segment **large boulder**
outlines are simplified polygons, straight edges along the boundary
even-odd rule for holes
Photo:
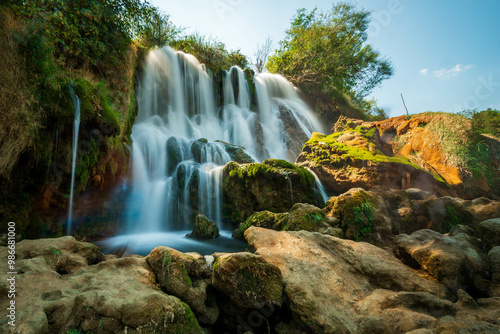
[[[426,299],[417,295],[413,303],[406,302],[416,311],[427,306],[431,311],[435,305],[441,306],[445,309],[453,309],[450,302],[437,300],[445,296],[446,290],[438,284],[421,278],[397,259],[385,251],[367,243],[344,240],[327,235],[302,231],[296,232],[280,232],[251,226],[245,233],[245,237],[256,253],[280,269],[285,285],[285,294],[289,301],[293,322],[297,326],[285,326],[291,333],[293,327],[316,333],[354,333],[359,332],[362,321],[367,314],[376,314],[369,305],[364,312],[359,312],[362,302],[377,290],[381,289],[390,293],[405,291],[419,291],[423,294],[427,293]],[[384,308],[392,306],[385,303]]]
[[[289,211],[295,203],[308,203],[318,205],[321,200],[315,186],[315,178],[308,170],[283,160],[268,159],[262,163],[242,164],[231,162],[224,167],[223,176],[224,216],[237,223],[242,222],[256,212],[267,210],[277,213]]]
[[[361,188],[352,188],[347,192],[336,197],[331,197],[325,205],[324,211],[330,219],[337,219],[338,225],[341,229],[345,238],[357,241],[366,241],[379,246],[388,246],[392,244],[393,231],[396,229],[394,223],[391,219],[385,202],[383,198],[375,193],[366,191]]]
[[[490,275],[487,257],[481,251],[475,244],[475,239],[467,234],[463,233],[457,233],[449,236],[430,230],[421,230],[408,235],[404,234],[398,235],[395,239],[395,253],[403,262],[412,267],[417,269],[422,268],[439,282],[442,282],[454,293],[460,289],[466,290],[467,292],[475,297],[483,297],[487,296],[490,282]]]
[[[261,256],[245,252],[244,253],[224,254],[217,257],[214,266],[212,281],[213,286],[221,293],[229,297],[232,302],[238,307],[243,308],[252,308],[256,309],[261,308],[267,304],[282,305],[283,285],[280,269],[273,264],[269,263]]]
[[[219,310],[212,296],[207,289],[210,284],[211,274],[212,269],[211,264],[206,262],[205,258],[195,254],[188,255],[167,247],[157,247],[146,257],[146,261],[152,268],[161,289],[167,293],[177,297],[189,305],[201,323],[211,325],[216,321],[219,315]]]
[[[114,258],[103,261],[104,257],[93,244],[77,242],[72,236],[57,239],[23,240],[16,245],[17,254],[16,267],[18,273],[16,283],[16,333],[38,333],[99,332],[116,333],[121,332],[138,333],[168,332],[173,333],[203,333],[190,307],[176,297],[165,294],[157,288],[155,278],[144,258],[136,256],[118,259]],[[0,332],[10,332],[11,328],[5,321],[1,323]],[[0,301],[1,309],[7,309],[10,300],[3,297]],[[7,258],[7,248],[1,247],[0,253],[1,258]],[[2,284],[1,289],[3,293],[6,286]]]

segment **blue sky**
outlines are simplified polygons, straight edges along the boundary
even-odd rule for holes
[[[490,107],[500,110],[500,0],[483,0],[476,2],[465,0],[446,1],[390,0],[359,0],[354,2],[358,7],[373,11],[368,42],[391,60],[396,70],[394,76],[387,80],[371,94],[391,117],[405,113],[399,94],[403,94],[410,113],[429,111],[446,111],[455,112],[465,109],[484,109]],[[170,15],[174,24],[185,27],[187,32],[198,32],[218,38],[230,49],[241,49],[243,54],[252,57],[257,45],[263,43],[267,36],[271,36],[277,47],[279,40],[283,39],[292,17],[298,8],[329,10],[334,2],[330,1],[278,0],[271,1],[257,0],[189,0],[181,1],[155,0],[151,2]]]

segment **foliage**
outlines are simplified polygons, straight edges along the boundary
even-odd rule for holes
[[[19,23],[12,14],[5,10],[0,10],[0,57],[2,61],[0,68],[0,118],[0,176],[8,178],[12,169],[22,153],[28,148],[33,146],[41,123],[41,115],[37,110],[33,110],[33,106],[36,102],[33,96],[32,88],[28,81],[28,76],[25,66],[23,57],[19,55],[17,44],[14,40],[11,31],[16,28]]]
[[[199,62],[204,64],[214,72],[217,72],[223,70],[228,70],[231,66],[236,65],[242,68],[248,67],[248,60],[239,50],[229,51],[226,49],[225,44],[214,38],[204,36],[198,33],[187,35],[171,43],[171,46],[178,50],[194,55],[198,60]]]
[[[475,177],[483,176],[489,172],[488,164],[489,158],[489,148],[476,132],[472,122],[461,115],[441,113],[432,120],[427,126],[430,131],[434,134],[438,142],[447,156],[448,161],[465,173],[468,173]]]
[[[146,2],[139,0],[37,0],[20,2],[13,6],[17,13],[26,22],[26,28],[22,33],[21,39],[28,41],[26,47],[28,51],[36,51],[37,46],[32,39],[41,39],[49,43],[54,52],[54,58],[76,66],[91,65],[97,72],[101,72],[120,61],[134,38],[142,38],[149,45],[166,41],[177,31],[169,21],[169,17],[163,14]]]
[[[380,55],[371,45],[366,44],[368,27],[370,22],[370,12],[363,10],[358,10],[352,5],[348,3],[340,3],[333,6],[330,12],[320,13],[315,9],[309,12],[305,9],[300,9],[292,20],[291,26],[276,53],[270,57],[267,67],[270,72],[282,74],[308,94],[318,94],[318,90],[332,99],[342,101],[351,99],[358,106],[368,94],[384,80],[390,77],[393,72],[392,64]],[[338,104],[349,104],[344,101]]]
[[[492,108],[487,109],[482,111],[472,110],[467,110],[460,113],[461,115],[470,119],[475,130],[479,134],[488,134],[500,138],[500,111]]]

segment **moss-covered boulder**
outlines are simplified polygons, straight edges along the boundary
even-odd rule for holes
[[[215,238],[219,236],[219,229],[215,223],[211,221],[205,216],[199,213],[195,218],[194,227],[192,233],[187,236],[199,240],[207,239],[211,239]]]
[[[212,284],[222,294],[228,296],[232,303],[240,308],[249,309],[257,309],[269,305],[276,305],[281,306],[283,293],[283,285],[281,273],[278,267],[268,262],[261,256],[245,252],[246,253],[225,254],[218,257],[215,262],[213,271]]]
[[[233,162],[228,163],[224,168],[223,175],[224,216],[237,223],[242,222],[256,212],[267,210],[277,213],[289,211],[295,203],[307,203],[319,205],[321,199],[315,188],[315,178],[308,170],[283,160],[269,159],[262,163],[240,164]]]
[[[342,230],[345,238],[357,241],[370,239],[372,236],[374,228],[374,220],[376,212],[375,204],[376,200],[374,195],[359,188],[354,188],[347,192],[337,197],[333,197],[326,203],[325,210],[330,216],[339,218],[339,226]]]
[[[157,247],[146,257],[146,261],[150,265],[154,272],[160,288],[167,293],[175,296],[187,303],[196,315],[198,320],[202,323],[211,325],[216,321],[219,315],[219,310],[215,301],[208,288],[211,282],[210,278],[212,273],[210,264],[207,264],[204,258],[196,254],[185,254],[173,249],[166,247]]]
[[[353,187],[368,189],[379,186],[385,189],[398,189],[419,188],[440,196],[446,195],[470,199],[481,196],[498,194],[495,186],[500,179],[499,158],[494,156],[500,146],[500,142],[478,137],[469,120],[461,116],[443,113],[425,113],[409,117],[403,116],[377,122],[367,122],[340,118],[334,128],[334,133],[327,136],[316,132],[305,145],[296,162],[312,169],[318,175],[328,193],[339,194]]]
[[[257,212],[251,216],[236,229],[233,233],[233,237],[242,240],[244,239],[244,232],[251,226],[261,227],[271,229],[278,231],[295,231],[304,230],[312,232],[319,232],[324,233],[327,229],[331,227],[323,210],[311,204],[296,203],[289,212],[281,213],[275,213],[268,211]]]
[[[275,213],[265,210],[266,211],[257,212],[252,215],[246,220],[240,224],[238,228],[234,230],[232,236],[237,239],[244,240],[244,232],[251,226],[266,228],[276,230],[282,230],[287,223],[289,219],[289,213]]]

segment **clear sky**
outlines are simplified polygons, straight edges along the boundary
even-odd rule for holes
[[[500,109],[500,0],[482,0],[478,1],[464,0],[359,0],[353,1],[358,7],[373,11],[368,42],[391,60],[395,68],[395,74],[372,93],[372,97],[378,101],[378,105],[386,110],[391,117],[406,113],[399,94],[403,94],[410,113],[429,111],[448,111],[455,112],[465,109],[485,109],[489,107]],[[240,49],[243,54],[252,58],[257,45],[263,43],[268,35],[274,40],[276,48],[283,38],[292,18],[298,8],[329,10],[336,1],[302,0],[192,0],[177,1],[165,0],[152,0],[152,3],[170,15],[174,24],[185,27],[187,33],[195,31],[218,38],[231,50]]]

